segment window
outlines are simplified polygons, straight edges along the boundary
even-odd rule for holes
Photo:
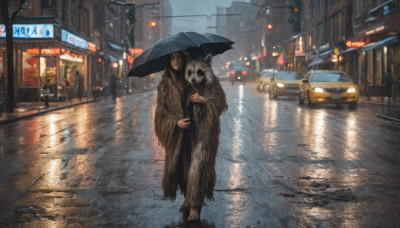
[[[41,8],[55,8],[55,0],[42,0],[40,1],[41,3]]]
[[[90,28],[89,24],[90,22],[89,13],[88,9],[85,8],[83,11],[83,22],[82,24],[83,28],[83,32],[88,36],[90,36]]]

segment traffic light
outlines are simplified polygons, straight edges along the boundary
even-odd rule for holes
[[[303,3],[302,0],[294,0],[294,2],[289,6],[291,15],[288,21],[289,23],[293,24],[293,31],[297,33],[301,32],[301,19],[302,7]]]
[[[268,30],[272,30],[273,28],[272,24],[268,24],[267,27]]]
[[[150,25],[153,29],[157,24],[155,21],[151,21],[150,24]]]
[[[136,21],[135,12],[135,8],[134,6],[130,8],[128,12],[128,16],[130,24],[134,24]]]

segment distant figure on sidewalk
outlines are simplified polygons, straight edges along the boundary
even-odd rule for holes
[[[391,69],[389,67],[387,71],[382,78],[381,83],[384,87],[384,95],[387,95],[390,103],[390,99],[392,95],[392,90],[393,78],[391,73]],[[384,96],[382,96],[382,101],[384,100]]]
[[[115,75],[113,74],[112,74],[109,79],[109,81],[110,91],[112,96],[112,100],[115,100],[116,99],[117,91],[117,79]]]
[[[69,99],[69,101],[71,101],[70,86],[70,84],[66,77],[64,77],[63,84],[64,90],[64,94],[67,99]]]
[[[77,72],[78,76],[78,79],[77,94],[80,101],[82,98],[82,96],[84,92],[84,83],[83,76],[79,74],[78,70]]]

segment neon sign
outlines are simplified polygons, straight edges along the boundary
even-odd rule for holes
[[[96,44],[91,42],[88,42],[88,50],[95,52],[96,52]]]
[[[70,44],[83,49],[88,50],[88,42],[82,38],[79,37],[63,29],[62,30],[62,41]]]
[[[52,24],[14,24],[13,27],[13,38],[54,38],[54,25]],[[5,26],[4,24],[0,24],[0,38],[4,38],[6,37],[6,33]]]
[[[361,47],[365,45],[365,42],[360,41],[358,42],[347,41],[346,44],[347,47]]]
[[[46,55],[59,55],[61,53],[61,49],[59,48],[50,48],[46,49],[41,49],[41,54]]]

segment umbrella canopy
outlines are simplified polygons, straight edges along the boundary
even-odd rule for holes
[[[134,61],[128,76],[133,76],[142,77],[165,69],[167,61],[167,56],[175,52],[185,50],[190,53],[190,58],[204,57],[208,54],[216,55],[220,54],[232,48],[233,41],[221,36],[209,33],[201,34],[194,32],[182,32],[158,41],[150,48],[145,51],[139,56]]]

